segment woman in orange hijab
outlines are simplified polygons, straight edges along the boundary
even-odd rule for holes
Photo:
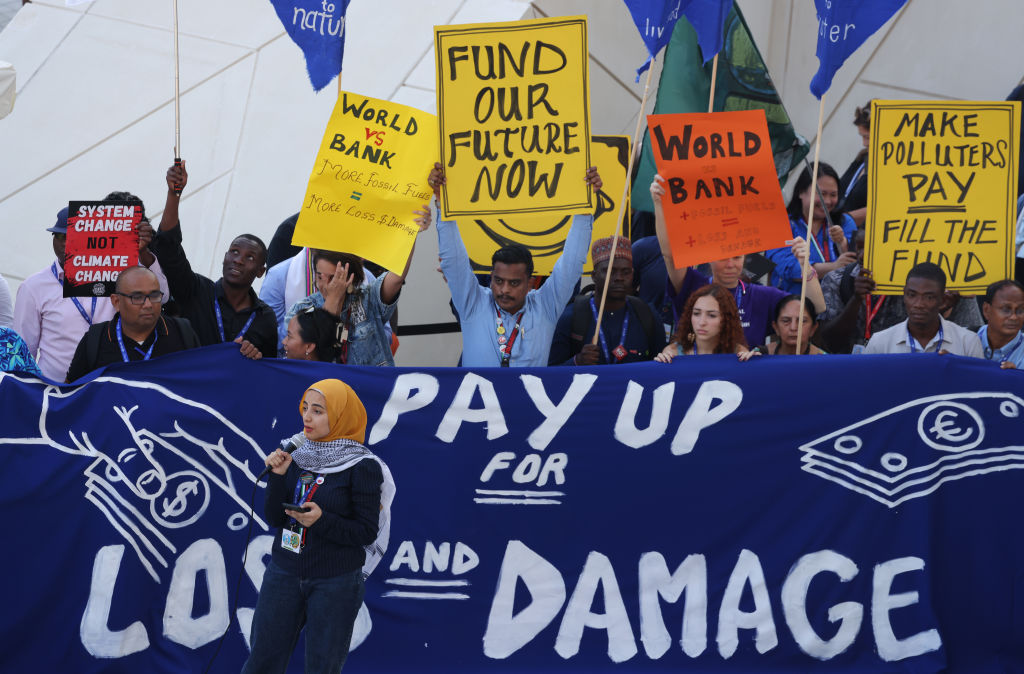
[[[242,672],[285,672],[301,628],[305,628],[305,672],[339,671],[347,658],[354,623],[364,595],[364,578],[376,565],[387,546],[390,506],[395,487],[386,465],[363,445],[367,420],[365,408],[351,387],[338,379],[319,380],[305,391],[300,404],[303,423],[302,444],[290,454],[278,448],[266,460],[269,472],[265,500],[265,519],[280,531],[264,576],[252,624],[251,652]]]

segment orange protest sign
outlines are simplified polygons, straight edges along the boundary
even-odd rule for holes
[[[647,116],[653,153],[658,171],[666,180],[666,192],[662,200],[674,262],[678,268],[783,246],[792,235],[778,182],[764,110],[731,112],[660,114]]]

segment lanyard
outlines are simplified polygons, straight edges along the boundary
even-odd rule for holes
[[[89,314],[86,313],[83,307],[76,297],[70,297],[70,299],[85,321],[91,326],[93,323],[97,301],[97,297],[93,297],[91,303],[91,309]],[[63,284],[58,273],[56,263],[51,263],[51,271],[58,284],[63,286]]]
[[[629,322],[628,301],[624,308],[625,312],[618,346],[614,350],[615,362],[621,362],[626,354],[624,343],[628,328]],[[611,364],[612,360],[603,331],[599,325],[598,333],[603,354],[606,362]],[[596,323],[597,320],[597,309],[593,297],[590,298],[590,305]]]
[[[304,471],[296,482],[294,494],[294,502],[299,505],[303,505],[310,500],[324,480],[323,476]],[[306,528],[301,526],[301,536],[300,545],[304,546],[305,542]],[[294,518],[290,518],[289,528],[299,523]],[[302,478],[306,478],[308,481],[304,483]]]
[[[745,313],[743,305],[743,302],[747,294],[745,284],[741,279],[733,290],[734,298],[741,318]]]
[[[221,309],[219,303],[215,297],[213,302],[217,321],[218,332],[221,342],[226,342]],[[254,321],[256,311],[256,307],[254,307],[249,318],[240,331],[237,333],[236,338],[244,335]]]
[[[124,345],[122,332],[121,319],[119,315],[115,324],[116,335],[122,358],[125,363],[130,362],[127,352]],[[143,355],[143,361],[148,361],[152,356],[158,337],[158,333],[155,329],[153,335],[154,338],[152,344],[144,354],[138,346],[133,348]]]
[[[804,226],[807,232],[807,238],[822,261],[830,261],[823,252],[823,250],[818,241],[816,236],[811,233],[811,229],[802,218],[798,223]],[[827,234],[826,232],[825,246],[825,250],[831,252],[831,248],[828,244]],[[822,232],[825,232],[825,228],[822,228]],[[810,260],[808,264],[814,264]]]
[[[862,162],[862,164],[858,168],[854,175],[850,181],[844,194],[844,201],[847,199],[854,186],[855,186],[859,178],[864,171],[866,167],[866,162]]]
[[[870,339],[872,333],[871,328],[871,324],[881,307],[886,297],[880,295],[872,308],[871,295],[869,294],[865,296],[866,311],[865,334],[864,336],[866,340]]]
[[[1002,350],[1004,354],[1000,360],[1000,364],[1007,362],[1009,360],[1010,356],[1024,341],[1024,333],[1019,332],[1017,337],[1012,344],[1003,347]],[[987,333],[986,331],[985,344],[986,350],[990,351],[994,354],[995,350],[988,347]]]
[[[908,342],[912,354],[917,353],[917,340],[910,334],[908,326],[907,334]],[[941,350],[944,337],[944,333],[940,319],[940,323],[938,333],[937,348],[936,352]]]
[[[520,323],[525,310],[521,311],[516,318],[516,322],[512,331],[506,339],[506,332],[500,310],[496,306],[496,324],[497,340],[501,357],[500,367],[509,367],[512,347],[520,331]]]

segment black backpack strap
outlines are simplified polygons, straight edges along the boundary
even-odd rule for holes
[[[637,297],[631,295],[626,297],[628,306],[631,307],[635,315],[639,318],[641,326],[645,334],[649,339],[652,334],[657,334],[656,330],[664,330],[658,323],[654,314],[647,303]]]
[[[852,272],[855,264],[850,264],[845,267],[838,286],[838,291],[844,307],[854,295],[854,280]]]
[[[103,327],[109,323],[105,323],[91,326],[86,335],[86,354],[88,366],[88,373],[96,369],[96,364],[98,361],[98,352],[100,343],[100,339],[103,331]]]
[[[590,299],[593,297],[593,293],[583,293],[576,298],[573,304],[572,321],[571,325],[570,340],[578,350],[582,349],[582,345],[587,342],[586,332],[592,318],[592,316],[589,306]]]

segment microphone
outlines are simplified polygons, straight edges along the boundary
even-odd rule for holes
[[[290,454],[302,444],[305,438],[304,433],[298,433],[289,438],[283,439],[280,442],[280,449],[286,453]],[[271,472],[271,466],[266,466],[265,468],[257,478],[257,483]]]

